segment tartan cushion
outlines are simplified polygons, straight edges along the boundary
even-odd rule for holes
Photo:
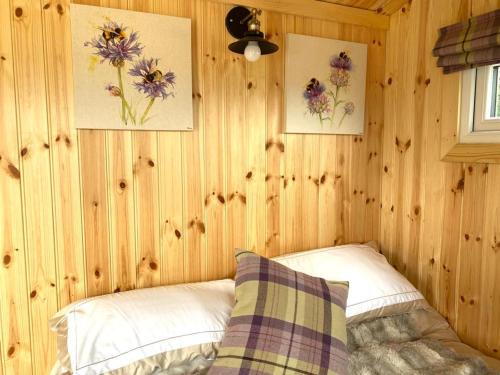
[[[348,354],[346,346],[346,321],[345,312],[348,289],[348,282],[331,282],[294,271],[285,266],[248,251],[238,250],[236,253],[237,265],[235,295],[236,303],[217,357],[208,375],[251,375],[278,374],[282,375],[301,374],[325,375],[330,374],[347,374]]]

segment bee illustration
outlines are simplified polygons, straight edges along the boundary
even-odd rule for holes
[[[152,83],[155,81],[159,81],[162,79],[163,75],[161,71],[157,69],[149,73],[144,76],[144,81],[148,83]]]
[[[101,31],[102,29],[102,36],[106,42],[107,44],[111,41],[115,41],[116,40],[119,42],[126,38],[126,35],[124,31],[119,27],[113,28],[115,29],[109,28],[98,27]]]
[[[319,85],[319,81],[315,78],[311,78],[311,79],[307,85],[306,88],[307,92],[309,92],[313,90],[313,89]]]

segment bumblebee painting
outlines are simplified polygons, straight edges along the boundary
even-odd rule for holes
[[[161,80],[163,76],[162,72],[159,70],[157,69],[152,72],[145,75],[144,78],[144,82],[151,83],[155,82],[156,81],[161,81]]]
[[[306,89],[308,92],[312,91],[315,87],[319,86],[320,83],[319,82],[316,78],[311,78],[311,79],[308,84],[307,83]]]
[[[126,38],[126,35],[123,29],[119,27],[111,28],[107,28],[102,27],[104,28],[98,28],[103,31],[102,32],[102,36],[106,42],[107,44],[111,41],[116,41],[120,42]]]

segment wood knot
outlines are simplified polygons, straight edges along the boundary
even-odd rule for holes
[[[483,170],[483,174],[487,174],[489,170],[488,167],[489,166],[485,166]]]
[[[26,156],[28,152],[28,148],[27,147],[23,147],[21,150],[20,154],[22,157]]]
[[[320,179],[320,183],[323,184],[324,184],[326,180],[326,176],[327,175],[323,174]]]
[[[391,85],[393,80],[392,81],[392,77],[389,77],[387,83],[389,85]]]
[[[3,262],[4,266],[8,266],[10,264],[11,260],[12,260],[10,255],[9,254],[5,254],[3,258]]]
[[[21,7],[17,7],[15,10],[15,16],[19,18],[22,17],[23,13],[23,9]]]
[[[62,5],[61,4],[57,4],[57,11],[59,15],[63,15],[64,13],[64,9]]]
[[[225,203],[225,199],[224,198],[220,193],[217,197],[217,198],[221,204],[224,204]]]
[[[475,240],[477,241],[475,242],[480,242],[481,241],[481,237],[477,236]]]
[[[9,348],[7,352],[9,358],[12,358],[14,356],[15,352],[15,348],[16,347],[13,346],[9,347]]]
[[[473,167],[472,166],[468,166],[468,171],[471,175],[473,171]]]
[[[149,265],[150,269],[154,271],[157,270],[158,266],[157,267],[157,263],[152,261],[152,262],[149,263]]]
[[[118,288],[115,288],[113,292],[116,293],[120,292],[121,291],[120,287],[116,287]]]
[[[430,78],[427,78],[425,81],[425,85],[428,86],[429,86],[430,82],[431,82]]]
[[[249,171],[246,175],[246,179],[251,179],[253,174],[252,171]]]
[[[96,269],[94,273],[95,276],[98,280],[101,276],[101,274],[99,269]]]
[[[19,169],[12,164],[8,164],[8,166],[7,168],[10,176],[16,179],[20,179],[20,173]]]
[[[384,172],[387,173],[388,171],[388,167],[386,166],[384,166]]]
[[[253,83],[250,81],[247,85],[247,89],[249,90],[253,87]]]
[[[65,136],[65,143],[68,148],[71,147],[72,141],[71,143],[71,139],[67,136]]]
[[[378,7],[376,10],[376,14],[377,13],[379,14],[383,12],[383,8],[382,7]]]
[[[203,234],[205,233],[205,226],[203,222],[199,221],[198,220],[197,226],[199,231]]]
[[[49,9],[51,5],[50,2],[48,3],[46,3],[43,7],[44,11],[45,10]]]
[[[470,237],[469,234],[465,234],[464,237],[466,241],[468,241]]]
[[[181,238],[181,232],[179,230],[175,229],[174,234],[175,232],[175,236],[179,239]]]
[[[433,265],[435,264],[435,259],[433,258],[430,259],[430,264]]]
[[[414,213],[417,217],[420,213],[420,208],[419,206],[415,206],[414,211]]]
[[[37,296],[37,292],[38,291],[35,290],[31,291],[30,296],[31,299],[33,299]]]
[[[49,149],[50,147],[51,146],[47,143],[44,143],[44,148]]]
[[[127,186],[126,182],[124,181],[120,181],[119,186],[123,191]]]
[[[154,167],[155,165],[154,161],[151,159],[148,161],[148,165],[151,167]]]

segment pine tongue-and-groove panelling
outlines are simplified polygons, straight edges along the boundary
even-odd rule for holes
[[[252,64],[226,50],[231,38],[224,28],[224,18],[231,5],[203,0],[115,0],[87,0],[82,3],[192,18],[193,91],[195,132],[76,131],[72,126],[71,38],[68,1],[0,0],[0,196],[0,330],[0,374],[47,374],[55,359],[55,335],[49,331],[47,321],[61,307],[85,297],[151,286],[228,277],[234,272],[233,249],[242,246],[269,256],[321,246],[374,239],[379,235],[382,124],[384,113],[383,88],[386,45],[384,30],[265,11],[261,18],[267,37],[281,46],[280,52]],[[283,135],[284,39],[287,32],[345,39],[368,44],[368,85],[365,136]]]
[[[391,16],[387,42],[385,92],[385,117],[383,134],[381,240],[382,249],[396,268],[403,273],[424,293],[427,298],[448,320],[464,341],[495,357],[500,357],[500,164],[440,163],[440,124],[447,121],[455,121],[458,107],[459,74],[443,76],[430,52],[437,37],[438,28],[500,7],[499,0],[413,0]]]

